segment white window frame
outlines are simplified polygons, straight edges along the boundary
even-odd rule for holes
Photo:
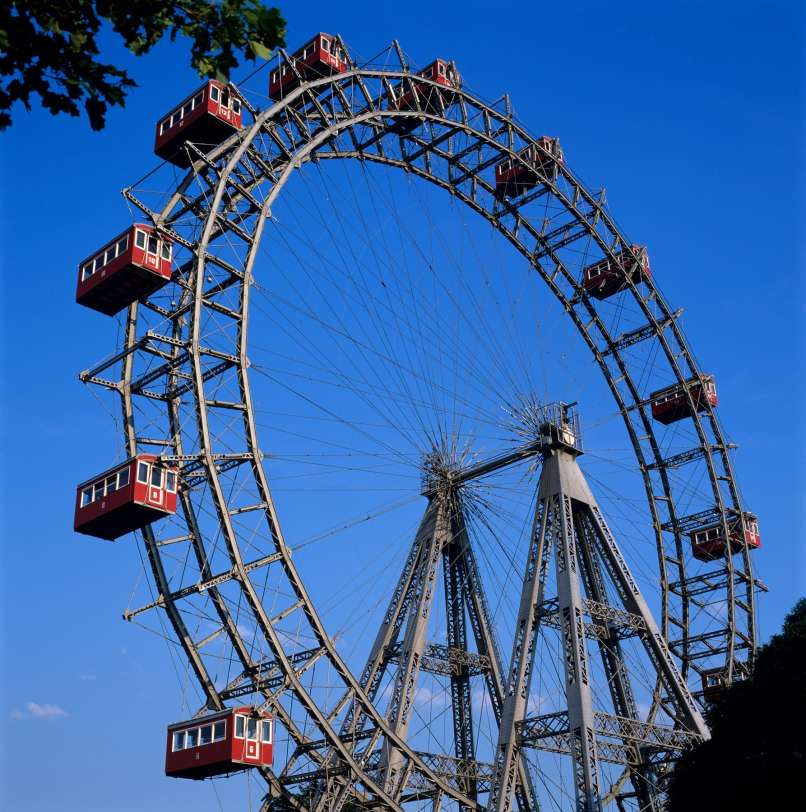
[[[135,246],[141,250],[145,250],[146,244],[146,233],[140,229],[135,229]]]
[[[200,746],[199,744],[200,738],[200,729],[197,727],[193,727],[195,728],[186,729],[186,745],[185,749],[189,749]],[[192,733],[196,733],[196,743],[192,745],[188,743]]]
[[[211,100],[218,103],[220,98],[220,89],[215,85],[211,85],[210,90],[210,96]]]
[[[148,483],[150,487],[163,489],[164,485],[164,470],[158,465],[152,465]],[[158,482],[156,485],[154,482],[154,476],[156,472],[159,476]]]
[[[93,486],[89,486],[82,489],[81,496],[80,507],[83,508],[87,506],[92,503],[93,499]]]
[[[262,719],[260,726],[260,742],[268,744],[272,744],[273,740],[273,724],[272,720]],[[263,738],[264,726],[268,726],[268,738]]]
[[[199,746],[204,746],[212,744],[214,742],[213,735],[213,722],[208,722],[210,723],[202,724],[199,728]],[[208,727],[210,728],[209,740],[205,742],[202,739],[202,731]]]
[[[177,472],[172,470],[167,470],[165,473],[165,488],[167,492],[172,493],[177,493],[178,477]]]
[[[117,472],[117,484],[118,490],[129,485],[130,479],[130,471],[128,467],[126,467]]]
[[[221,741],[226,739],[227,735],[227,723],[226,718],[222,720],[218,720],[213,722],[213,742]],[[219,725],[223,726],[223,732],[220,736],[216,736],[216,729]]]
[[[173,731],[172,738],[172,752],[179,752],[185,749],[187,749],[185,745],[186,743],[186,730],[179,730]],[[181,736],[181,746],[179,747],[176,746],[177,742],[177,736]]]
[[[136,481],[141,484],[145,484],[148,485],[150,478],[150,471],[151,465],[147,462],[143,460],[139,460],[137,466]],[[145,479],[141,479],[141,472],[145,465]]]
[[[246,717],[245,738],[253,741],[255,740],[260,741],[260,737],[261,731],[258,723],[260,720],[253,717],[254,716]],[[249,734],[250,725],[254,725],[254,731],[253,736]]]
[[[245,739],[246,723],[246,717],[241,714],[236,714],[235,717],[234,738],[241,739]],[[242,726],[242,732],[239,734],[238,732],[239,720]]]

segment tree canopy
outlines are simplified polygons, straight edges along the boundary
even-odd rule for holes
[[[269,57],[273,48],[284,45],[285,22],[278,8],[266,7],[258,0],[76,0],[13,0],[0,6],[0,130],[12,124],[11,108],[18,102],[30,111],[32,97],[39,97],[43,106],[54,114],[65,113],[78,117],[83,106],[93,130],[103,129],[109,106],[124,106],[127,92],[137,84],[126,71],[100,60],[97,38],[105,25],[121,37],[124,46],[137,56],[146,54],[167,34],[173,42],[180,35],[191,43],[190,63],[200,76],[226,80],[242,54],[248,60]]]
[[[806,599],[801,599],[786,618],[782,632],[759,650],[752,676],[721,691],[709,711],[708,717],[712,738],[684,756],[677,765],[671,784],[669,812],[690,812],[697,809],[706,812],[736,812],[770,810],[793,810],[803,808],[803,790],[806,785],[806,627]]]

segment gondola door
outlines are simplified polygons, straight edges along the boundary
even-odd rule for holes
[[[164,473],[161,467],[157,465],[152,465],[151,467],[148,491],[148,503],[157,507],[164,507],[166,497],[163,482]]]
[[[250,760],[259,761],[261,754],[258,719],[252,717],[247,719],[244,752],[244,760]]]
[[[146,239],[145,256],[145,264],[150,268],[154,270],[159,270],[159,241],[154,234],[148,234]]]

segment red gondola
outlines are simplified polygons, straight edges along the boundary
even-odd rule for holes
[[[162,517],[176,513],[178,476],[175,469],[162,463],[158,456],[151,454],[140,454],[77,486],[74,526],[76,532],[112,541],[125,533],[141,528]]]
[[[166,776],[193,779],[197,780],[240,771],[258,766],[271,766],[273,759],[273,719],[269,713],[245,706],[225,710],[192,720],[172,724],[168,727],[166,751],[165,772]]]
[[[717,668],[704,671],[701,673],[702,693],[705,700],[710,702],[717,698],[723,689],[723,674],[724,672],[722,668]]]
[[[584,268],[583,273],[583,285],[588,294],[599,300],[604,299],[626,288],[628,278],[632,280],[634,284],[648,280],[650,276],[650,264],[646,246],[632,245],[615,255],[614,261],[606,258]]]
[[[416,81],[404,82],[393,88],[389,109],[403,111],[420,109],[434,115],[441,113],[443,109],[453,103],[455,96],[449,89],[461,89],[461,77],[453,63],[442,59],[437,59],[416,74],[432,80],[442,88],[447,88],[447,90],[438,89],[432,85]],[[409,131],[420,123],[415,117],[395,121],[395,129],[401,132]]]
[[[203,151],[207,151],[222,142],[242,126],[242,109],[240,101],[227,84],[210,80],[159,121],[156,128],[155,141],[155,154],[180,168],[190,167],[191,159],[183,145],[186,141],[191,141]]]
[[[79,264],[76,297],[77,303],[111,316],[134,302],[155,292],[168,282],[172,273],[172,244],[170,240],[156,233],[152,226],[135,224],[106,245],[99,251]]]
[[[693,556],[699,560],[708,561],[724,556],[726,546],[724,525],[720,522],[696,530],[690,533]],[[750,513],[745,513],[741,516],[735,516],[728,520],[731,553],[738,553],[743,547],[745,542],[751,550],[761,547],[761,540],[756,516]]]
[[[309,42],[289,57],[302,77],[306,81],[345,72],[350,68],[343,49],[337,39],[329,34],[321,32]],[[270,72],[269,91],[270,98],[276,101],[281,99],[299,86],[300,82],[292,67],[286,62]]]
[[[509,158],[495,166],[496,195],[500,198],[506,196],[515,197],[532,188],[542,181],[555,179],[558,171],[557,165],[565,162],[559,139],[543,135],[537,141],[537,146],[532,143],[519,153],[520,160]]]
[[[681,384],[676,384],[651,393],[650,398],[653,419],[667,425],[693,415],[684,388]],[[718,405],[718,401],[714,379],[712,375],[704,374],[698,377],[693,377],[687,380],[692,401],[697,412],[707,411],[708,407]]]

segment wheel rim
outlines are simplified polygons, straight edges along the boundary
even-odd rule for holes
[[[130,310],[123,350],[122,385],[102,379],[99,367],[84,380],[118,387],[122,394],[128,453],[143,450],[153,405],[169,418],[164,447],[203,490],[214,516],[202,516],[188,490],[181,496],[187,539],[157,537],[150,527],[143,534],[158,595],[156,605],[164,609],[211,707],[222,707],[229,697],[211,676],[200,652],[207,641],[192,634],[184,614],[187,601],[206,600],[241,662],[246,679],[261,675],[221,590],[236,586],[273,655],[275,672],[347,769],[351,780],[393,808],[397,805],[366,772],[300,679],[319,659],[326,660],[374,723],[402,751],[422,779],[463,804],[469,801],[393,734],[359,686],[321,622],[284,541],[261,459],[249,384],[247,341],[252,268],[268,214],[295,168],[311,159],[364,160],[402,169],[445,190],[489,221],[528,261],[563,306],[596,360],[623,418],[642,475],[658,549],[664,635],[682,641],[675,649],[684,672],[723,663],[727,676],[746,670],[755,646],[753,577],[747,550],[706,571],[725,605],[724,630],[697,634],[696,581],[686,570],[686,517],[668,472],[679,464],[700,464],[708,475],[714,499],[712,514],[726,529],[731,513],[743,512],[726,445],[712,408],[693,416],[692,425],[700,445],[668,457],[655,433],[646,395],[637,381],[625,350],[636,343],[655,342],[679,384],[701,372],[687,346],[674,313],[651,282],[642,290],[630,281],[626,294],[645,318],[645,326],[612,336],[597,305],[584,295],[577,268],[570,266],[563,252],[579,240],[590,240],[610,259],[629,244],[599,200],[583,187],[566,166],[516,205],[500,204],[488,179],[493,162],[512,157],[533,140],[507,113],[456,90],[450,107],[438,111],[392,112],[384,108],[390,85],[412,80],[405,67],[397,71],[355,70],[304,85],[255,119],[255,123],[205,156],[196,155],[193,168],[161,211],[153,211],[129,189],[126,196],[192,256],[179,273],[182,283],[173,312],[135,305]],[[170,542],[187,543],[202,577],[193,585],[170,587],[163,558]],[[293,600],[270,617],[248,573],[265,568],[279,570]],[[301,615],[317,644],[302,658],[288,657],[274,624],[293,612]],[[234,519],[260,515],[274,546],[256,558],[243,555],[243,529]],[[221,475],[235,468],[251,470],[255,503],[232,505]],[[569,219],[547,232],[530,222],[528,205],[546,195]],[[212,425],[221,411],[237,415],[242,445],[222,447]],[[313,741],[284,713],[273,688],[259,688],[299,746]],[[210,568],[210,546],[217,523],[232,567],[225,573]],[[195,426],[190,430],[177,398],[153,397],[153,381],[164,380],[167,392],[192,397]],[[241,266],[221,257],[215,241],[223,233],[240,242]],[[333,152],[333,137],[365,133],[374,129],[376,141]],[[163,376],[144,381],[138,358],[161,356]],[[224,401],[209,392],[223,377],[240,398]],[[415,117],[424,123],[402,137],[392,131],[395,121]],[[171,335],[148,333],[151,318],[170,318]],[[211,313],[232,323],[212,338],[208,333]],[[294,109],[313,110],[321,129],[310,128]],[[266,769],[263,775],[277,794],[285,793],[276,776]],[[402,148],[378,152],[376,144],[399,141]],[[703,659],[709,646],[719,653]]]

